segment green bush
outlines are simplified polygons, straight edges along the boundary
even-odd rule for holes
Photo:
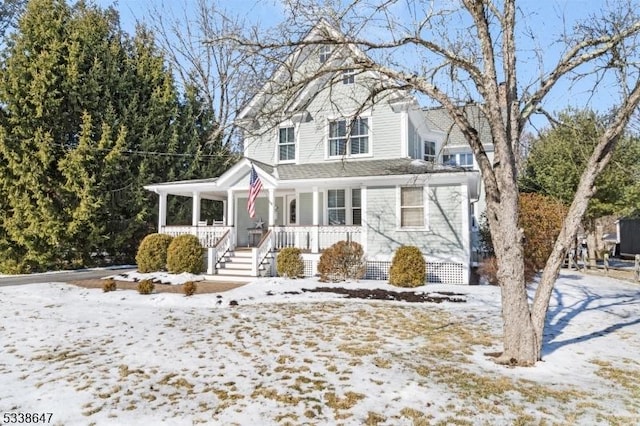
[[[186,296],[191,296],[196,293],[197,289],[197,285],[196,282],[190,281],[185,283],[184,283],[182,288],[185,295]]]
[[[114,279],[106,279],[103,284],[103,292],[108,292],[115,291],[117,287],[116,282]]]
[[[318,270],[321,281],[341,281],[349,279],[361,279],[366,274],[366,264],[363,249],[360,244],[355,242],[340,241],[323,251],[318,264]]]
[[[197,274],[202,272],[204,268],[204,254],[203,249],[197,237],[193,235],[188,234],[175,237],[168,248],[167,255],[167,266],[170,273],[180,273],[187,272]]]
[[[402,287],[415,287],[424,285],[426,277],[426,263],[419,249],[414,246],[402,246],[397,249],[392,260],[389,275],[389,284]]]
[[[151,279],[147,279],[139,282],[137,286],[137,289],[139,293],[145,295],[153,293],[155,286]]]
[[[142,241],[138,249],[136,257],[136,261],[139,272],[145,273],[158,271],[166,269],[167,261],[167,251],[169,246],[173,239],[172,237],[168,235],[155,233],[147,235]]]
[[[278,275],[290,278],[296,278],[304,276],[304,263],[302,258],[300,249],[291,247],[287,247],[279,251],[277,255],[276,266]]]

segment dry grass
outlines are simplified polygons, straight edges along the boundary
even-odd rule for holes
[[[502,424],[532,425],[541,424],[584,424],[585,418],[613,424],[633,424],[633,419],[610,412],[606,402],[622,396],[637,414],[640,406],[640,369],[636,361],[614,364],[608,361],[596,360],[598,378],[621,390],[619,394],[605,397],[567,385],[536,382],[513,378],[497,370],[485,371],[472,360],[471,355],[493,348],[499,340],[493,329],[474,318],[451,314],[442,308],[425,305],[409,306],[379,302],[347,303],[322,303],[239,306],[232,310],[164,311],[157,316],[162,333],[140,343],[143,334],[131,336],[122,347],[114,347],[113,335],[122,329],[97,325],[92,331],[102,330],[106,335],[89,340],[76,337],[75,327],[65,338],[65,347],[40,349],[24,359],[25,376],[45,384],[63,379],[75,389],[93,396],[93,401],[82,408],[81,413],[89,419],[96,413],[114,413],[141,410],[166,410],[166,406],[197,414],[192,423],[221,423],[256,406],[277,407],[269,421],[281,424],[379,424],[450,425],[491,424],[483,419],[507,419]],[[137,350],[153,351],[154,356],[141,363],[126,355]],[[101,356],[120,360],[107,369]],[[425,395],[447,395],[440,400],[428,400]],[[188,364],[178,362],[176,356],[193,361]],[[72,370],[73,365],[82,365],[82,371]],[[20,346],[13,356],[22,356]],[[396,383],[397,374],[405,381]],[[363,384],[362,371],[368,375]]]

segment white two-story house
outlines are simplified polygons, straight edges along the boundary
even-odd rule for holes
[[[480,198],[480,174],[471,167],[460,167],[474,160],[457,156],[456,147],[447,143],[447,133],[428,112],[423,111],[410,93],[399,90],[378,92],[382,77],[370,72],[354,72],[349,66],[354,56],[363,54],[351,46],[335,46],[318,43],[327,24],[322,22],[309,32],[301,45],[283,63],[282,67],[238,115],[236,122],[244,132],[244,158],[218,178],[154,184],[146,187],[160,195],[159,232],[175,235],[182,233],[195,233],[208,249],[208,274],[258,276],[280,248],[292,246],[302,248],[306,275],[313,275],[322,250],[343,239],[362,244],[368,260],[367,278],[386,279],[394,250],[403,245],[418,246],[427,262],[427,282],[469,284],[472,261],[472,228],[474,224],[474,205]],[[166,210],[168,195],[193,197],[192,226],[168,226]],[[224,218],[201,218],[200,204],[204,198],[224,203]],[[247,205],[252,167],[263,185],[255,203],[255,217],[249,217]]]

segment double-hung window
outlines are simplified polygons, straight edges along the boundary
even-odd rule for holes
[[[279,161],[291,161],[295,160],[295,136],[294,127],[284,127],[279,129],[279,142],[278,146],[279,152]]]
[[[340,189],[338,190],[328,190],[327,196],[328,216],[328,221],[329,225],[344,225],[346,222],[346,204],[345,189]]]
[[[340,119],[329,122],[329,156],[360,155],[369,153],[369,118],[358,117],[352,120]]]
[[[425,227],[424,187],[400,187],[400,228],[421,228]]]
[[[423,159],[426,161],[435,162],[436,157],[436,153],[435,142],[428,141],[424,141],[424,155]]]
[[[327,191],[327,216],[329,225],[362,225],[362,213],[361,188],[353,188],[351,189],[335,189]]]

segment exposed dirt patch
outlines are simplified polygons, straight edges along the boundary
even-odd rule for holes
[[[445,301],[452,302],[466,302],[466,298],[464,294],[449,292],[426,293],[418,292],[398,292],[379,289],[352,289],[324,287],[320,287],[312,289],[303,289],[302,292],[317,292],[343,294],[350,298],[354,298],[374,300],[385,300],[404,301],[414,303],[425,303],[423,302],[440,303]]]
[[[223,282],[199,281],[197,284],[197,290],[195,294],[217,293],[227,291],[244,285],[247,283]],[[92,279],[90,280],[81,280],[69,281],[70,284],[85,288],[97,288],[102,289],[105,280],[100,279]],[[177,285],[161,284],[155,283],[155,293],[177,293],[184,294],[183,285]],[[137,291],[137,287],[138,283],[127,281],[116,281],[117,289],[124,289]]]

